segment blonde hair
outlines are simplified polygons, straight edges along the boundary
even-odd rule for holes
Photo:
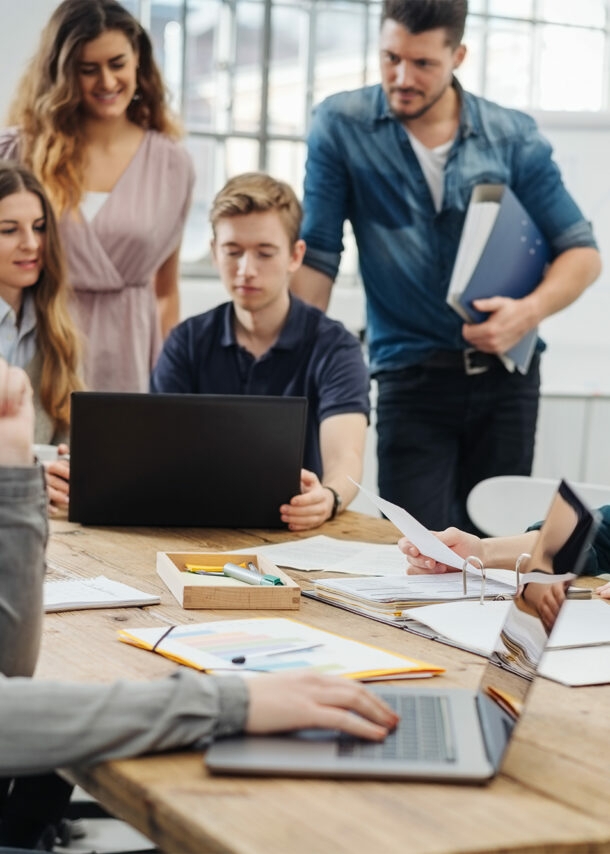
[[[241,174],[230,179],[214,198],[209,217],[215,237],[217,224],[221,219],[256,212],[277,211],[293,248],[299,238],[302,216],[302,210],[299,200],[291,187],[287,183],[277,180],[266,174],[253,172]]]
[[[70,422],[70,393],[83,387],[78,372],[80,350],[77,332],[67,308],[68,290],[64,257],[59,237],[55,215],[40,183],[30,171],[15,162],[0,160],[0,200],[17,193],[28,192],[35,194],[40,200],[46,225],[42,272],[38,280],[31,288],[34,299],[38,348],[42,358],[42,373],[39,394],[42,405],[58,429],[67,430]]]
[[[9,122],[19,127],[21,138],[20,157],[44,185],[58,213],[77,207],[83,193],[83,136],[81,131],[80,90],[78,78],[78,62],[84,44],[111,30],[122,31],[138,56],[137,85],[138,98],[133,100],[127,110],[128,119],[142,128],[156,130],[174,138],[182,135],[179,123],[169,110],[165,88],[153,55],[152,44],[146,32],[135,18],[115,0],[64,0],[55,10],[43,31],[38,49],[20,82],[15,99],[9,111]]]

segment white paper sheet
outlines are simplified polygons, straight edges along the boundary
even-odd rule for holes
[[[486,655],[490,655],[504,623],[508,609],[511,604],[510,600],[486,602],[482,605],[472,601],[452,602],[423,606],[406,610],[402,614],[428,626],[436,633],[448,639],[459,646]]]
[[[43,587],[44,608],[46,612],[95,608],[110,608],[157,604],[161,601],[157,595],[145,593],[129,585],[109,579],[104,576],[100,576],[92,578],[74,578],[58,581],[45,581]]]
[[[456,569],[462,569],[463,561],[459,556],[445,545],[410,514],[402,508],[380,497],[353,481],[361,491],[396,526],[401,533],[405,536],[418,548],[421,553],[449,566]],[[472,567],[473,572],[480,574],[476,568]]]
[[[605,684],[610,683],[610,646],[591,646],[568,649],[556,650],[547,650],[540,664],[538,671],[540,675],[569,686],[579,686]]]
[[[551,635],[547,649],[555,649],[564,647],[585,646],[604,644],[610,644],[610,604],[599,599],[587,600],[568,600],[564,605]],[[610,647],[606,653],[610,659]]]
[[[249,547],[239,550],[230,550],[234,553],[249,553],[253,551],[263,554],[276,565],[306,571],[327,571],[363,575],[405,575],[407,564],[405,555],[401,553],[397,546],[336,539],[325,535],[316,535],[311,537],[259,547]]]
[[[510,602],[485,602],[484,606],[476,602],[444,602],[440,605],[425,605],[419,608],[410,608],[402,613],[406,616],[423,624],[462,647],[487,655],[491,653],[502,628]],[[555,653],[567,647],[583,652],[583,668],[588,661],[587,670],[591,670],[592,662],[607,658],[610,663],[610,605],[599,600],[569,600],[565,603],[549,640],[544,662],[551,651]],[[555,673],[563,660],[571,672],[578,660],[578,655],[561,657],[553,656]],[[585,654],[584,650],[594,645],[602,651],[601,656]],[[582,678],[591,679],[591,671]],[[604,682],[602,671],[597,674]],[[589,684],[568,682],[567,684]]]

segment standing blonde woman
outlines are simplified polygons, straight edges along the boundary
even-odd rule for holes
[[[0,156],[18,157],[42,182],[57,212],[75,299],[75,317],[85,336],[84,371],[86,385],[93,390],[147,391],[150,370],[160,350],[162,339],[178,321],[178,252],[193,185],[193,169],[188,153],[177,141],[180,132],[167,106],[164,85],[153,57],[150,39],[136,19],[115,0],[65,0],[56,9],[43,32],[41,43],[23,78],[9,116],[14,127],[0,135]]]
[[[13,162],[0,161],[0,356],[10,364],[24,368],[34,389],[35,439],[37,443],[59,445],[67,441],[70,421],[70,393],[83,387],[78,373],[79,350],[77,333],[67,307],[68,293],[65,266],[54,213],[38,180],[25,168]],[[68,462],[59,460],[45,465],[51,508],[67,504],[69,471]]]

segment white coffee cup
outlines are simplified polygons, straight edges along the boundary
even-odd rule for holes
[[[33,448],[35,457],[41,462],[48,462],[55,461],[59,459],[64,460],[69,460],[69,455],[59,455],[57,446],[49,444],[34,444]]]

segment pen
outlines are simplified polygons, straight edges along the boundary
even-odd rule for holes
[[[184,571],[194,574],[212,576],[218,578],[224,576],[224,571],[216,569],[208,570],[196,568],[188,568]]]
[[[283,581],[277,576],[266,574],[264,575],[250,569],[244,568],[234,563],[228,562],[224,567],[224,574],[228,576],[252,585],[271,586],[283,585]]]
[[[203,565],[186,563],[185,566],[186,571],[199,574],[224,574],[224,567],[217,565]],[[240,567],[244,567],[247,565],[245,564],[239,564]]]
[[[287,654],[290,653],[298,653],[312,650],[320,647],[324,645],[323,642],[300,647],[288,647],[283,649],[271,651],[272,652],[255,653],[248,656],[242,655],[237,655],[230,660],[234,664],[244,664],[248,661],[258,658],[264,658]]]

